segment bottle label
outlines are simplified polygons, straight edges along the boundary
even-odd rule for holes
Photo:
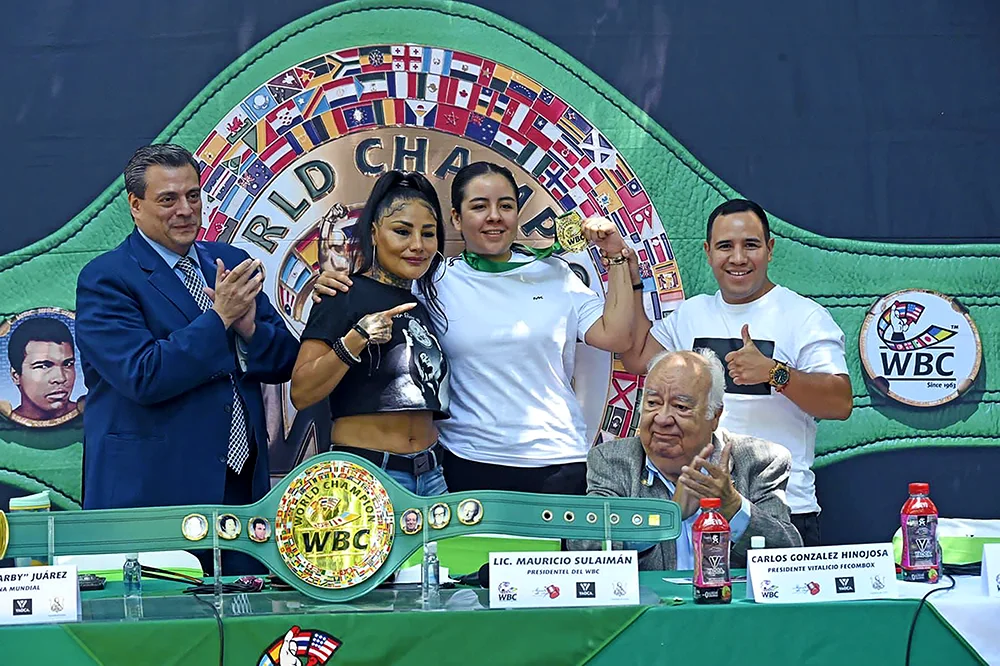
[[[729,548],[730,534],[722,532],[696,532],[694,536],[695,563],[694,584],[700,587],[721,587],[729,584],[730,580],[729,561]]]
[[[936,529],[938,519],[936,515],[905,515],[901,523],[903,545],[900,566],[904,569],[939,569],[939,553]]]

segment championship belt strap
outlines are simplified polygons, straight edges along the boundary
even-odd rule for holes
[[[527,537],[652,542],[676,539],[681,529],[680,507],[668,500],[535,494],[498,491],[479,491],[423,497],[408,492],[368,460],[338,451],[317,455],[297,467],[257,503],[243,506],[205,505],[38,513],[0,514],[0,557],[20,557],[48,553],[50,520],[53,528],[54,554],[71,555],[212,548],[217,534],[219,548],[247,553],[262,562],[281,579],[308,596],[327,602],[348,601],[369,592],[393,573],[426,542],[471,533],[495,533]]]

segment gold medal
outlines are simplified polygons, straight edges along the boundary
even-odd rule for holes
[[[567,252],[580,252],[586,249],[588,244],[582,233],[582,224],[583,220],[579,213],[572,211],[555,218],[556,236],[562,248]]]

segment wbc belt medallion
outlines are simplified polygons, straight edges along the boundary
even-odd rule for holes
[[[328,460],[308,467],[294,478],[280,498],[274,527],[276,543],[282,560],[297,577],[308,584],[325,589],[344,589],[360,584],[376,573],[389,557],[394,535],[395,522],[392,503],[386,489],[376,476],[360,465],[340,460]]]

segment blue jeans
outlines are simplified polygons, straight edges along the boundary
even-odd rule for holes
[[[438,466],[417,476],[406,472],[394,470],[385,470],[387,474],[404,488],[419,496],[434,496],[443,494],[447,492],[447,488],[442,465]]]

